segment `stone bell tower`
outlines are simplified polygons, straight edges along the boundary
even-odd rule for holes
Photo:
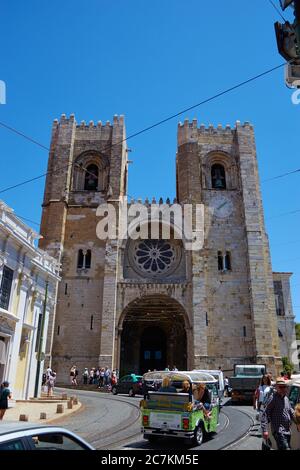
[[[111,250],[109,243],[98,239],[96,235],[96,226],[100,219],[96,217],[97,206],[106,202],[115,203],[126,193],[127,183],[127,157],[124,118],[115,116],[112,123],[77,123],[73,114],[68,118],[62,114],[60,121],[55,120],[53,124],[47,176],[43,205],[40,246],[58,259],[62,264],[61,280],[58,292],[58,301],[54,332],[54,337],[48,339],[52,344],[52,363],[60,378],[65,377],[73,363],[80,369],[98,365],[99,357],[104,350],[103,365],[111,366],[115,304],[116,274],[116,264],[107,262],[106,258]],[[106,340],[111,344],[105,346]]]
[[[269,246],[265,227],[258,172],[254,131],[250,124],[237,122],[235,127],[198,126],[197,121],[190,122],[186,120],[178,129],[177,176],[177,197],[180,203],[203,203],[205,207],[205,240],[203,251],[190,253],[192,270],[193,302],[193,319],[195,362],[197,367],[215,366],[218,361],[225,368],[231,369],[234,363],[266,363],[271,371],[278,370],[280,360],[277,322]]]

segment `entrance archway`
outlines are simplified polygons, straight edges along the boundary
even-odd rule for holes
[[[142,374],[150,370],[160,370],[164,369],[168,366],[172,367],[175,366],[180,370],[187,370],[187,350],[186,319],[184,310],[178,302],[166,296],[161,295],[153,296],[155,295],[142,298],[131,303],[126,309],[121,318],[121,326],[120,371],[121,374],[133,373]]]
[[[157,327],[147,327],[143,332],[140,343],[140,371],[157,370],[162,370],[166,365],[166,353],[167,345],[166,334],[161,328]]]

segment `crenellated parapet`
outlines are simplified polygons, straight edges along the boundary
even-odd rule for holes
[[[54,118],[53,125],[53,132],[56,132],[60,130],[72,129],[74,133],[74,139],[80,141],[85,140],[89,140],[106,141],[112,139],[113,133],[117,134],[120,138],[121,141],[125,127],[124,118],[123,114],[122,116],[115,115],[112,122],[108,120],[105,124],[101,121],[95,122],[91,120],[87,123],[84,119],[80,123],[76,122],[75,115],[71,114],[68,118],[65,114],[62,114],[59,120]]]
[[[211,124],[207,125],[203,124],[198,125],[198,120],[196,119],[189,121],[189,119],[185,119],[184,123],[179,122],[178,127],[178,146],[188,143],[198,142],[200,137],[203,135],[212,135],[215,137],[219,136],[223,137],[232,136],[239,128],[249,129],[253,130],[253,126],[247,121],[241,125],[241,121],[237,121],[234,127],[229,125],[224,126],[220,124],[218,126],[214,126]]]
[[[95,124],[93,120],[90,120],[87,124],[85,120],[83,120],[79,123],[76,122],[75,115],[71,113],[69,117],[67,117],[67,115],[63,113],[60,118],[61,119],[57,119],[57,118],[53,120],[53,125],[54,127],[58,127],[60,125],[72,124],[74,123],[76,124],[76,128],[86,128],[84,129],[95,128],[109,127],[118,126],[124,126],[124,116],[122,115],[114,115],[112,124],[108,119],[104,125],[100,120],[96,123]]]
[[[178,202],[176,198],[174,198],[172,202],[170,198],[166,198],[165,202],[163,198],[156,199],[154,196],[151,200],[147,198],[143,199],[139,198],[136,199],[132,197],[130,201],[128,201],[128,206],[131,206],[136,204],[140,204],[147,207],[151,207],[151,205],[163,205],[170,206],[170,207],[174,204],[178,204]]]

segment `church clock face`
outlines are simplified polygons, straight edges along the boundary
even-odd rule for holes
[[[222,219],[228,218],[232,213],[234,208],[231,200],[228,196],[222,195],[217,195],[212,198],[212,199],[209,206],[211,212],[214,217]]]

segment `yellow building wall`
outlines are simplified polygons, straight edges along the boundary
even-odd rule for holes
[[[25,383],[25,379],[26,367],[29,351],[29,344],[25,344],[22,348],[21,352],[19,353],[17,367],[17,371],[15,383],[15,392],[18,392],[19,395],[22,395],[24,389],[26,384]]]

